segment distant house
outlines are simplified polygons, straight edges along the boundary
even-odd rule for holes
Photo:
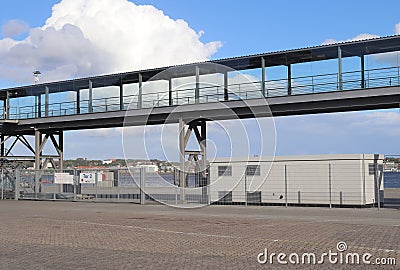
[[[111,159],[109,160],[103,160],[102,163],[104,165],[109,165],[113,163],[114,161],[115,163],[115,159]]]

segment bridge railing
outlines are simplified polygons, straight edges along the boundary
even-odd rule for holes
[[[310,76],[295,77],[291,79],[290,90],[287,79],[281,79],[265,81],[265,97],[272,97],[292,95],[313,94],[317,93],[338,91],[341,89],[345,91],[367,88],[387,87],[400,85],[400,67],[389,67],[385,68],[372,69],[364,71],[364,79],[361,71],[343,72],[341,81],[338,73],[323,74]],[[61,116],[78,114],[106,112],[122,110],[170,106],[170,101],[169,92],[163,89],[152,88],[151,93],[143,93],[141,97],[142,103],[138,104],[140,99],[138,93],[123,96],[123,105],[120,104],[121,100],[119,96],[111,96],[93,99],[91,105],[88,99],[79,100],[79,109],[76,100],[68,100],[49,103],[48,105],[47,116],[45,105],[41,104],[40,115],[37,106],[33,105],[25,106],[10,106],[9,115],[9,119],[27,119],[32,118]],[[173,89],[171,96],[172,105],[183,105],[199,103],[220,102],[225,101],[224,86],[218,85],[208,85],[199,87],[200,94],[197,102],[195,95],[195,91],[194,86],[182,89]],[[231,84],[228,85],[228,100],[243,100],[259,98],[263,98],[262,87],[262,82],[258,81],[248,81],[243,83]],[[4,108],[0,108],[0,117],[4,118]]]

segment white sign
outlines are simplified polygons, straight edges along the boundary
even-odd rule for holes
[[[68,173],[55,173],[54,183],[57,184],[73,184],[73,175],[71,175]]]
[[[88,172],[86,173],[80,173],[79,183],[80,182],[82,184],[95,184],[96,182],[95,178],[96,173]]]
[[[95,184],[96,182],[96,174],[97,176],[97,182],[101,182],[103,178],[103,171],[100,171],[96,172],[86,172],[80,173],[80,181],[81,185],[83,183]]]

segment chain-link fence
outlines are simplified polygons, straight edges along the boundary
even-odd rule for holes
[[[179,204],[183,202],[195,204],[208,204],[207,187],[194,187],[198,180],[198,176],[191,174],[187,174],[187,184],[191,188],[182,188],[177,186],[177,173],[160,173],[147,171],[146,168],[119,168],[113,169],[65,170],[61,171],[55,170],[19,170],[17,175],[16,188],[17,199],[34,200],[61,200],[80,201],[129,202],[142,203],[151,201],[169,204]]]

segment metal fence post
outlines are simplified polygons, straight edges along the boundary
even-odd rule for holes
[[[39,173],[38,169],[35,168],[35,199],[38,199],[38,195],[40,187],[39,177],[40,171]]]
[[[329,184],[329,207],[332,208],[332,186],[331,171],[331,163],[329,163],[329,170],[328,174]]]
[[[211,205],[211,190],[210,188],[211,184],[209,179],[208,178],[207,193],[207,204],[210,205]]]
[[[20,178],[20,170],[18,169],[16,169],[16,173],[15,186],[15,190],[14,188],[15,192],[14,190],[15,194],[14,199],[17,200],[19,199],[19,194]]]
[[[248,204],[247,199],[247,175],[245,171],[244,181],[244,185],[245,201],[245,206],[249,205]]]
[[[5,199],[4,198],[4,172],[2,168],[1,170],[1,200]]]
[[[285,207],[288,207],[288,198],[287,200],[288,192],[288,177],[287,170],[287,166],[286,163],[284,167],[285,179]]]
[[[117,169],[117,199],[119,202],[120,198],[120,169]]]
[[[95,198],[97,202],[98,199],[98,171],[95,171]]]
[[[145,194],[144,190],[145,186],[145,180],[146,174],[145,167],[141,167],[140,170],[140,204],[143,205],[145,204]]]
[[[378,172],[379,167],[378,164],[377,160],[376,159],[375,168],[375,178],[376,184],[377,198],[377,202],[378,210],[380,210],[380,184]]]
[[[77,176],[77,173],[75,168],[74,167],[73,174],[73,185],[74,201],[78,200],[77,199],[77,188],[79,180]]]
[[[177,186],[175,186],[175,205],[179,204],[178,203],[178,199],[179,187]]]
[[[365,154],[363,154],[362,163],[362,169],[363,185],[363,204],[366,205],[366,180],[365,163]]]

